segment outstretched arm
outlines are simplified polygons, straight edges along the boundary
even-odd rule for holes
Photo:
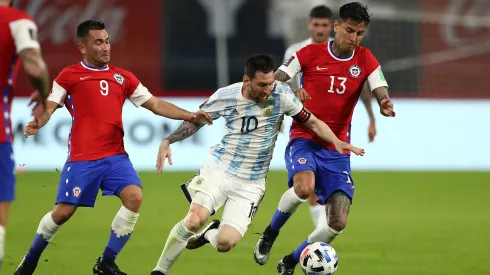
[[[45,126],[48,122],[50,119],[52,115],[60,106],[60,105],[56,103],[51,101],[47,101],[46,105],[46,109],[45,112],[43,112],[41,116],[35,118],[33,121],[29,122],[25,129],[24,135],[26,137],[37,134],[41,128]]]
[[[285,72],[279,69],[275,72],[275,80],[282,81],[280,82],[285,82],[289,80],[290,79],[291,79],[289,75]]]
[[[203,124],[200,124],[187,121],[184,121],[172,134],[163,140],[159,147],[156,164],[157,174],[161,174],[163,172],[165,159],[168,159],[168,163],[172,166],[172,155],[170,147],[170,144],[183,140],[191,136],[195,133],[201,128],[202,128]]]
[[[183,109],[173,104],[166,101],[160,99],[152,95],[151,98],[141,105],[143,107],[153,112],[154,114],[172,119],[196,122],[196,123],[207,122],[208,124],[212,124],[212,120],[210,119],[209,115],[202,111],[199,111],[194,113]]]
[[[310,116],[303,124],[311,130],[318,136],[324,140],[335,145],[337,152],[342,153],[346,150],[351,151],[357,155],[364,155],[364,149],[358,148],[350,144],[344,142],[338,139],[328,125],[322,121],[318,119],[311,113]]]
[[[172,134],[165,138],[166,141],[170,144],[180,141],[181,141],[191,136],[204,126],[204,124],[200,124],[192,122],[186,121],[184,121]]]

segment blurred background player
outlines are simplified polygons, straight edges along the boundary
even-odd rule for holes
[[[324,5],[320,5],[311,9],[309,16],[308,29],[311,35],[308,39],[293,44],[287,48],[284,57],[284,62],[287,62],[297,51],[310,44],[321,43],[333,40],[330,34],[332,30],[332,13],[331,9]],[[364,85],[360,98],[365,106],[369,117],[368,134],[368,138],[371,143],[374,139],[377,132],[375,124],[375,119],[371,103],[371,92],[368,86]],[[314,194],[308,198],[309,203],[310,213],[315,226],[317,226],[319,218],[326,218],[325,207],[317,203],[318,197]],[[294,78],[287,81],[293,91],[297,93],[299,89],[303,87],[302,82],[302,74],[300,71]]]
[[[314,99],[304,101],[305,107],[314,115],[329,125],[337,136],[345,142],[350,142],[350,125],[354,109],[364,85],[368,83],[378,102],[382,115],[391,117],[395,116],[392,103],[388,96],[388,86],[377,60],[369,50],[359,45],[370,22],[370,16],[367,7],[357,2],[344,4],[339,11],[340,20],[334,23],[335,39],[327,43],[311,44],[298,51],[283,65],[276,71],[276,79],[283,81],[289,80],[299,72],[303,72],[304,86],[305,90],[297,94],[301,101],[310,97]],[[301,252],[309,243],[318,242],[330,243],[346,227],[347,219],[354,193],[354,182],[352,181],[349,155],[336,153],[334,146],[323,141],[303,126],[293,121],[290,133],[290,141],[285,153],[290,187],[283,195],[271,221],[259,240],[254,251],[255,262],[262,265],[266,263],[270,255],[270,250],[282,227],[296,210],[304,202],[315,192],[320,203],[325,205],[327,219],[319,219],[319,224],[310,236],[290,254],[281,259],[278,265],[278,271],[282,274],[293,274]]]
[[[137,107],[141,106],[160,116],[199,123],[210,121],[209,116],[203,112],[191,113],[153,96],[143,84],[130,72],[109,64],[111,49],[109,36],[102,21],[87,20],[81,23],[77,28],[78,47],[83,56],[83,60],[62,70],[53,82],[52,91],[48,99],[45,115],[29,123],[25,130],[26,137],[37,133],[49,120],[56,109],[65,105],[72,117],[72,127],[68,142],[69,154],[60,178],[58,193],[54,209],[42,218],[31,246],[16,271],[15,275],[31,275],[37,266],[40,256],[62,224],[69,220],[78,207],[93,207],[99,190],[105,195],[114,195],[119,197],[123,204],[112,222],[109,240],[102,257],[98,259],[93,269],[94,274],[115,275],[124,275],[115,263],[115,259],[129,239],[139,216],[139,211],[142,200],[141,182],[124,148],[123,137],[122,110],[126,98]]]
[[[158,263],[151,275],[165,275],[185,248],[195,249],[209,243],[220,252],[228,252],[243,238],[263,198],[266,187],[265,178],[268,172],[273,151],[281,123],[285,115],[292,116],[294,120],[315,132],[321,139],[332,141],[339,152],[343,152],[343,148],[362,155],[364,150],[341,141],[334,135],[327,125],[308,112],[286,84],[274,81],[275,58],[270,55],[258,54],[247,58],[243,81],[218,89],[199,109],[208,112],[213,119],[225,117],[227,132],[220,144],[212,147],[208,159],[198,175],[191,180],[188,186],[193,194],[191,206],[186,217],[175,225],[171,231]],[[172,165],[170,144],[185,139],[195,133],[203,126],[195,123],[183,122],[181,126],[161,143],[157,163],[157,174],[162,171],[164,162],[167,157]],[[198,234],[194,234],[208,221],[210,213],[217,210],[222,206],[224,207],[222,221],[213,221]]]
[[[0,269],[2,264],[4,256],[5,231],[11,202],[15,199],[15,164],[12,147],[13,137],[12,123],[10,118],[13,93],[20,65],[21,64],[35,89],[39,91],[36,98],[41,101],[41,106],[45,104],[45,100],[49,92],[49,75],[41,54],[40,46],[37,40],[37,26],[29,15],[12,7],[13,1],[7,0],[0,0],[0,78],[1,100],[0,105],[1,109],[0,116]]]

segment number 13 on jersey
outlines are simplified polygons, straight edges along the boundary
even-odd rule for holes
[[[330,89],[327,91],[330,93],[344,94],[346,90],[346,86],[345,84],[347,80],[347,78],[346,77],[342,77],[330,76],[331,80]],[[341,88],[342,89],[336,88],[334,92],[334,88],[335,83],[340,83]]]

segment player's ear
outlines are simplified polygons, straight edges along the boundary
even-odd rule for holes
[[[79,49],[82,54],[86,54],[86,49],[84,44],[80,41],[79,41],[78,45]]]
[[[340,22],[337,20],[335,20],[334,23],[334,31],[337,32],[340,25]]]
[[[244,85],[248,85],[250,81],[250,78],[246,75],[243,76],[243,81]]]
[[[312,19],[310,19],[308,23],[308,30],[311,31],[312,29]]]

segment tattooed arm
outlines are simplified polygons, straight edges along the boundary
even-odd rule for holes
[[[393,104],[390,99],[388,93],[388,89],[386,86],[383,86],[376,88],[373,90],[373,94],[374,94],[380,107],[380,111],[382,115],[389,117],[394,117],[395,115]]]
[[[289,80],[290,79],[291,79],[289,75],[285,72],[279,69],[275,72],[275,80],[282,81],[280,82],[285,82]]]
[[[388,87],[384,86],[380,87],[379,87],[373,90],[372,92],[375,96],[379,105],[381,106],[381,101],[385,99],[389,99],[388,91]]]
[[[172,134],[165,138],[166,141],[170,144],[180,141],[181,141],[191,136],[204,126],[204,124],[200,124],[192,122],[186,121],[184,121]]]
[[[187,121],[184,121],[171,135],[164,139],[160,145],[157,157],[156,166],[157,170],[157,174],[163,173],[165,159],[168,159],[168,163],[172,166],[172,155],[170,147],[170,144],[183,140],[197,132],[201,127],[202,129],[203,124],[199,124]]]
[[[30,80],[32,84],[40,93],[41,97],[43,100],[47,98],[49,93],[49,74],[45,63],[43,59],[39,50],[34,48],[26,48],[20,52],[20,56],[22,61],[23,67]]]

